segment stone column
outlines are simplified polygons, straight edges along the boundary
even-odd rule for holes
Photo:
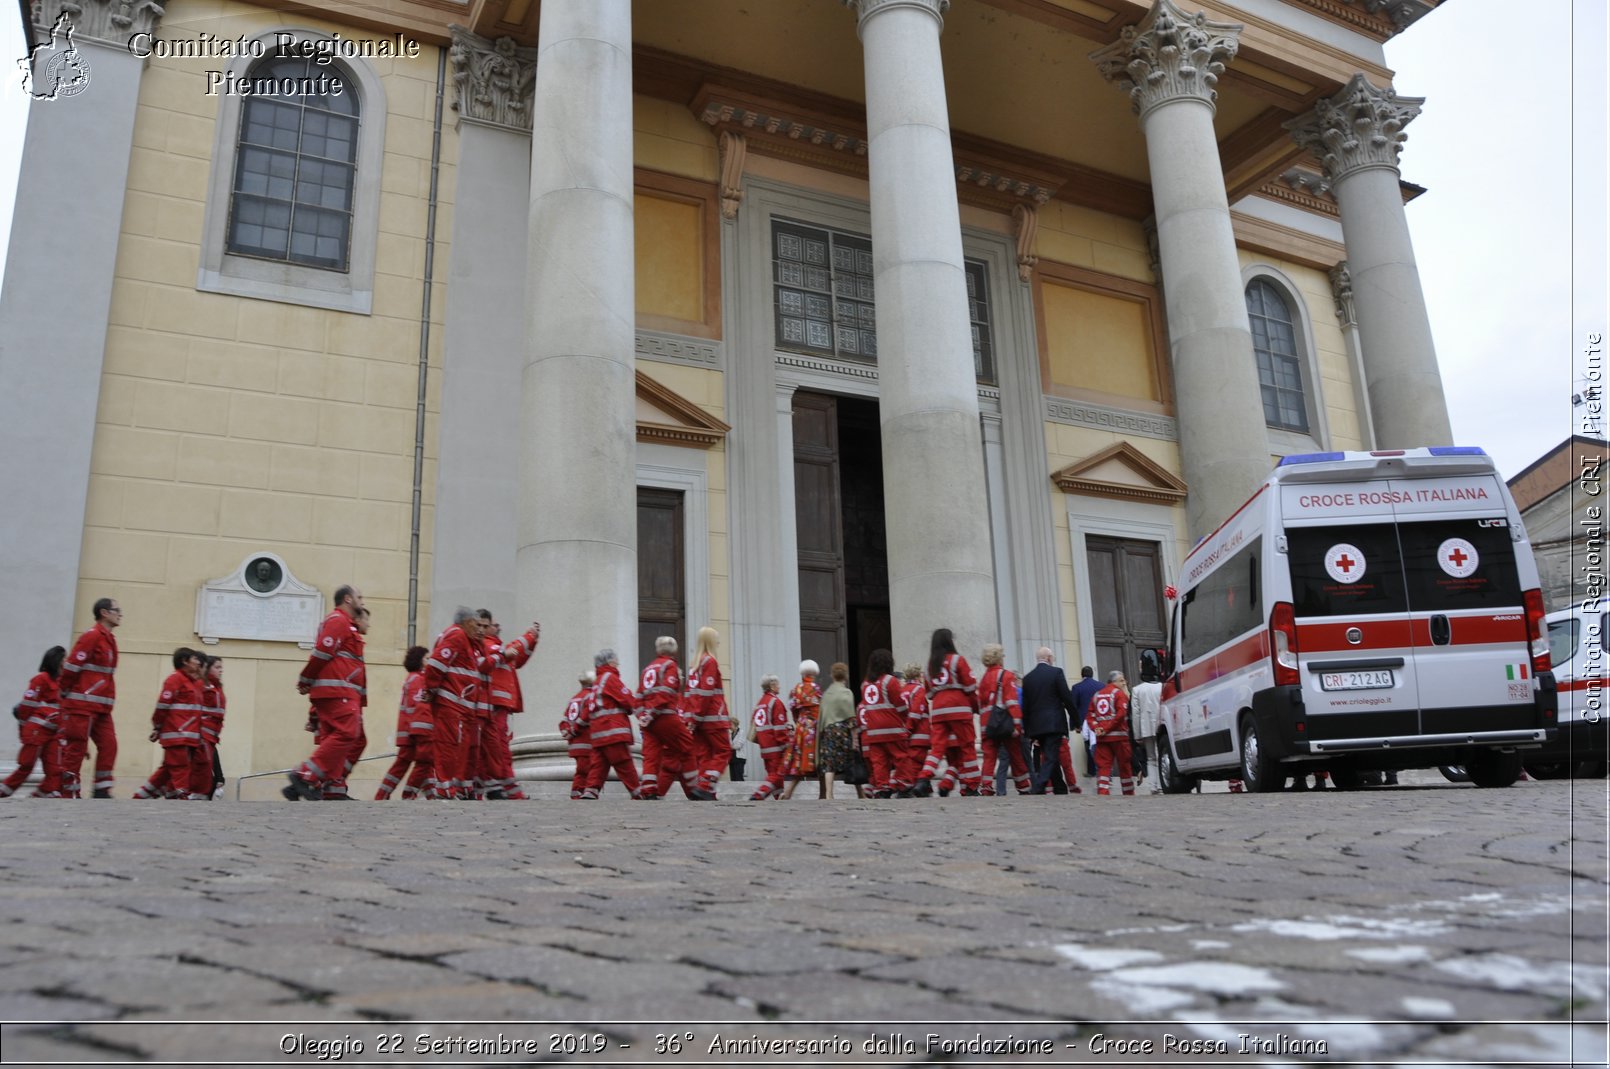
[[[1366,450],[1376,449],[1374,425],[1369,399],[1368,378],[1364,366],[1349,262],[1344,260],[1333,266],[1328,273],[1333,295],[1337,320],[1344,337],[1344,342],[1354,386],[1354,394],[1361,445]]]
[[[527,705],[539,709],[560,709],[573,690],[576,675],[602,646],[617,649],[628,672],[635,666],[637,599],[635,476],[635,327],[631,27],[631,0],[546,0],[540,14],[532,150],[524,371],[521,382],[516,625],[530,616],[546,624]],[[495,461],[510,462],[506,450]]]
[[[87,626],[92,599],[128,593],[109,587],[89,587],[78,598],[78,577],[112,291],[144,60],[129,53],[126,40],[136,32],[156,32],[163,8],[154,3],[127,5],[100,0],[49,0],[32,5],[39,50],[27,83],[29,102],[0,311],[0,500],[0,585],[7,609],[0,616],[0,679],[25,680],[35,672],[42,651],[55,643],[70,646],[75,620]]]
[[[1092,54],[1104,77],[1129,93],[1146,139],[1172,358],[1183,473],[1189,488],[1187,515],[1192,539],[1205,535],[1237,509],[1270,472],[1270,453],[1241,275],[1214,127],[1217,76],[1236,51],[1240,25],[1211,22],[1203,14],[1187,16],[1170,0],[1159,0],[1140,24],[1125,29],[1118,41]]]
[[[856,12],[864,49],[870,192],[892,630],[899,656],[925,655],[934,628],[951,627],[959,650],[975,662],[983,644],[998,638],[985,479],[958,209],[939,37],[948,0],[845,0]]]
[[[488,40],[453,26],[452,60],[459,147],[444,330],[430,613],[424,644],[449,623],[457,606],[487,607],[515,633],[526,623],[515,616],[517,474],[509,460],[520,437],[520,395],[527,269],[525,243],[507,240],[510,226],[529,211],[532,103],[536,50],[518,47],[512,39]]]
[[[1378,448],[1385,449],[1452,444],[1452,434],[1424,298],[1405,213],[1398,164],[1405,126],[1420,113],[1423,98],[1399,98],[1394,90],[1376,88],[1358,73],[1338,94],[1318,102],[1311,113],[1286,123],[1295,141],[1322,161],[1340,209]]]

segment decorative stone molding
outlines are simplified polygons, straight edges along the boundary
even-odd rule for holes
[[[1032,178],[1019,176],[1008,173],[1001,168],[957,160],[956,165],[956,177],[958,182],[969,183],[1001,193],[1031,201],[1038,206],[1046,203],[1057,191],[1058,186],[1047,186]]]
[[[856,12],[858,29],[874,16],[888,10],[896,8],[914,8],[929,14],[943,26],[943,17],[950,7],[950,0],[843,0],[844,5]]]
[[[719,148],[721,164],[720,196],[722,217],[728,219],[736,219],[743,196],[742,179],[747,151],[747,142],[745,136],[729,131],[722,131],[719,135]]]
[[[1045,419],[1052,422],[1173,441],[1178,441],[1178,422],[1172,417],[1132,411],[1089,402],[1046,396],[1044,400]]]
[[[453,25],[450,53],[455,91],[453,106],[463,121],[476,122],[527,134],[531,134],[537,49],[519,46],[512,37],[500,37],[495,42],[475,34],[461,26]]]
[[[1154,108],[1179,99],[1194,99],[1216,107],[1216,81],[1236,52],[1243,25],[1210,21],[1204,13],[1188,16],[1170,0],[1159,0],[1141,23],[1124,28],[1118,40],[1090,54],[1104,78],[1129,92],[1135,114],[1143,117]]]
[[[122,48],[127,47],[130,37],[140,33],[155,33],[164,14],[164,3],[157,0],[33,0],[31,18],[41,40],[48,41],[53,27],[62,16],[66,15],[75,37],[90,39]]]
[[[639,370],[636,374],[636,397],[652,409],[670,416],[675,422],[638,418],[636,426],[636,437],[639,442],[656,442],[670,445],[709,448],[723,441],[732,427]]]
[[[775,359],[778,367],[794,368],[804,371],[850,378],[857,378],[874,382],[878,380],[878,372],[876,367],[871,365],[851,364],[834,361],[818,359],[793,354],[779,353]]]
[[[1038,259],[1032,252],[1037,225],[1037,209],[1022,203],[1014,206],[1012,213],[1013,226],[1016,239],[1016,259],[1020,281],[1029,282]]]
[[[651,331],[639,330],[635,336],[635,352],[638,357],[665,362],[718,370],[723,368],[722,348],[719,342]]]
[[[1283,124],[1297,144],[1319,158],[1332,185],[1358,171],[1377,167],[1398,171],[1401,145],[1408,138],[1402,129],[1419,114],[1425,98],[1400,98],[1394,90],[1377,88],[1359,72],[1338,94],[1319,100],[1311,112]]]
[[[1424,0],[1344,0],[1349,4],[1361,4],[1371,14],[1383,13],[1389,18],[1400,32],[1430,12],[1434,8]]]
[[[1183,481],[1147,457],[1128,442],[1118,442],[1112,446],[1064,468],[1050,476],[1052,481],[1065,493],[1171,505],[1183,501],[1187,495],[1187,486]],[[1140,481],[1136,482],[1093,477],[1092,473],[1114,461]]]
[[[1348,261],[1344,260],[1331,267],[1328,274],[1335,303],[1335,313],[1341,326],[1345,328],[1356,327],[1358,323],[1354,301],[1353,285]]]

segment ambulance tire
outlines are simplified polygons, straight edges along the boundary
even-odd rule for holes
[[[1440,772],[1448,782],[1459,783],[1469,782],[1470,778],[1465,765],[1445,765],[1438,767]]]
[[[1254,717],[1249,713],[1242,715],[1240,724],[1241,738],[1241,778],[1248,793],[1268,793],[1283,790],[1286,778],[1283,769],[1264,747],[1260,746]]]
[[[1184,775],[1176,764],[1169,739],[1166,733],[1160,733],[1157,740],[1158,746],[1158,775],[1161,788],[1164,794],[1186,794],[1196,789],[1200,782],[1198,778]]]
[[[1569,778],[1571,774],[1571,765],[1566,762],[1531,762],[1524,765],[1526,773],[1536,780],[1548,780]]]
[[[1509,787],[1518,780],[1522,770],[1522,759],[1518,752],[1505,753],[1494,750],[1486,750],[1475,753],[1466,765],[1471,782],[1481,788],[1498,788]]]

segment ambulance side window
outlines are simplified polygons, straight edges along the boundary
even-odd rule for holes
[[[1410,609],[1417,612],[1445,612],[1466,609],[1513,608],[1523,603],[1510,529],[1503,518],[1446,520],[1399,524]]]
[[[1575,657],[1580,646],[1581,634],[1581,622],[1573,617],[1552,622],[1548,626],[1548,639],[1550,659],[1556,669],[1562,668]]]
[[[1264,616],[1258,593],[1261,552],[1261,537],[1243,548],[1184,596],[1182,605],[1180,665],[1193,660],[1263,625]]]
[[[1286,531],[1295,615],[1300,618],[1391,613],[1403,613],[1407,607],[1396,528],[1391,522],[1348,526],[1288,527]]]

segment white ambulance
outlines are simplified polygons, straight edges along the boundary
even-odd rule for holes
[[[1550,665],[1538,572],[1515,505],[1489,456],[1471,446],[1287,456],[1248,502],[1186,556],[1172,617],[1158,744],[1160,776],[1165,792],[1190,791],[1199,779],[1242,779],[1251,791],[1280,790],[1288,777],[1325,769],[1341,787],[1358,786],[1369,771],[1463,765],[1480,786],[1508,786],[1519,777],[1523,752],[1537,749],[1555,734],[1556,692]]]
[[[1605,776],[1610,739],[1610,664],[1605,642],[1603,600],[1591,598],[1548,615],[1546,621],[1550,657],[1558,690],[1558,736],[1539,752],[1526,754],[1525,768],[1535,779]]]

